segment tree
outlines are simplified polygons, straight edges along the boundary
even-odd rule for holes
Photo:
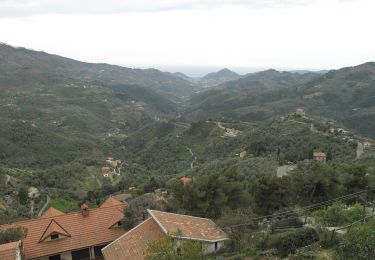
[[[26,229],[17,227],[18,228],[10,228],[0,232],[0,244],[4,244],[17,241],[25,237],[26,237],[27,231]]]
[[[185,240],[174,239],[167,237],[161,240],[152,243],[148,246],[147,253],[147,260],[201,260],[205,259],[203,253],[202,243],[197,241]]]
[[[353,229],[350,233],[346,234],[336,249],[335,256],[339,259],[356,259],[361,260],[370,259],[374,259],[375,245],[375,221],[374,221],[366,225]]]
[[[20,188],[18,192],[18,197],[21,204],[25,204],[26,203],[28,198],[28,194],[27,190],[25,186],[24,186],[20,187]]]

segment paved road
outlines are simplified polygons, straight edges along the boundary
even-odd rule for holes
[[[357,154],[356,159],[359,159],[362,154],[363,154],[364,150],[364,148],[362,143],[358,142],[357,149]]]
[[[277,177],[281,178],[282,177],[287,175],[288,165],[284,165],[277,168]]]
[[[50,201],[50,199],[49,195],[46,195],[47,199],[46,202],[40,210],[38,214],[39,218],[40,217],[48,206]]]

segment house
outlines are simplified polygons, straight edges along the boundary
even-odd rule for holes
[[[239,154],[240,158],[244,158],[248,156],[248,153],[245,151],[243,151]]]
[[[89,209],[88,205],[84,204],[79,212],[65,213],[51,207],[39,218],[12,223],[10,224],[0,225],[0,231],[16,227],[26,228],[27,232],[26,238],[22,239],[25,259],[44,260],[70,260],[93,259],[102,259],[101,249],[125,233],[124,229],[121,226],[124,215],[123,210],[127,205],[110,197],[98,208]]]
[[[205,254],[214,253],[224,246],[224,241],[228,240],[228,237],[224,231],[217,226],[214,222],[209,219],[152,210],[148,210],[149,218],[102,249],[105,260],[142,260],[146,258],[147,248],[150,243],[161,240],[167,236],[171,237],[177,241],[182,240],[190,240],[202,242],[202,249]],[[180,244],[176,241],[176,247]]]
[[[0,259],[3,260],[22,260],[22,242],[20,241],[15,241],[17,242],[13,242],[5,244],[1,244],[0,247]]]
[[[27,191],[28,193],[28,197],[31,199],[37,198],[41,195],[40,194],[39,190],[35,187],[29,187]]]
[[[302,108],[297,108],[295,114],[296,115],[304,117],[306,114],[304,109]]]
[[[178,181],[184,184],[185,185],[192,182],[192,178],[187,177],[183,177],[178,180]]]
[[[326,153],[322,152],[313,152],[313,160],[316,161],[326,161],[327,156]]]
[[[369,148],[373,146],[373,143],[371,141],[367,140],[363,142],[363,147],[365,148]]]
[[[112,195],[111,197],[118,201],[126,203],[125,202],[126,200],[132,197],[132,195],[128,193],[122,193],[124,194],[120,194]]]

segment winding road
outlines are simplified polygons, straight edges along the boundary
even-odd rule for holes
[[[194,165],[195,161],[196,163],[197,158],[192,151],[191,148],[187,148],[189,151],[193,159],[193,160],[190,165],[190,168],[193,169]]]
[[[48,195],[46,195],[46,199],[47,198],[46,202],[40,210],[38,214],[38,217],[40,217],[48,206],[50,201],[50,196]]]
[[[363,153],[364,151],[364,147],[362,143],[360,142],[358,142],[357,149],[357,154],[356,159],[359,159]]]

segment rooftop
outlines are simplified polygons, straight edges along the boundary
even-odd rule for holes
[[[197,240],[211,242],[215,242],[225,240],[229,239],[228,238],[225,232],[215,224],[212,220],[205,218],[196,217],[185,215],[171,213],[158,211],[154,210],[148,210],[150,215],[159,225],[165,234],[175,237],[178,237],[186,239]]]
[[[21,244],[21,241],[18,241],[9,243],[5,244],[1,244],[0,247],[0,259],[3,260],[15,260],[17,255],[17,251]]]
[[[100,208],[86,209],[87,216],[85,218],[81,212],[77,212],[65,214],[53,208],[46,211],[40,218],[17,222],[0,226],[0,231],[15,227],[22,227],[27,229],[27,234],[25,239],[23,239],[24,251],[26,259],[31,259],[51,255],[76,249],[86,248],[95,245],[107,244],[125,233],[122,228],[113,227],[114,221],[123,219],[123,208],[127,205],[111,198],[104,202]],[[62,238],[52,241],[46,239],[52,234],[60,234]]]

